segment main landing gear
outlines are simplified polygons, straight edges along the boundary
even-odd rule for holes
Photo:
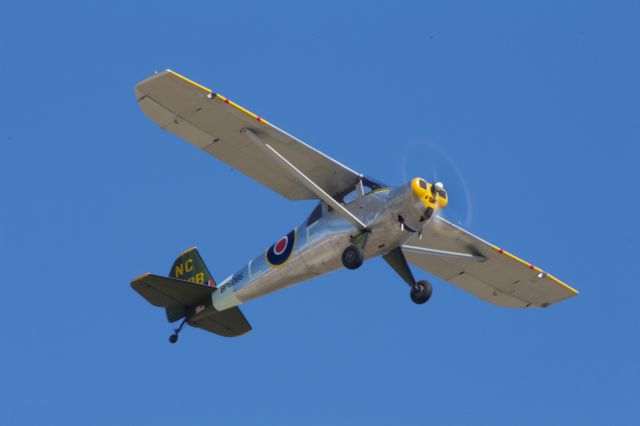
[[[433,290],[430,282],[425,280],[416,281],[409,267],[401,247],[397,247],[383,256],[383,258],[411,288],[410,295],[412,301],[417,304],[424,304],[430,299]]]
[[[175,344],[178,340],[178,336],[180,332],[187,320],[187,318],[185,317],[178,328],[174,329],[174,334],[172,334],[169,338],[169,342],[173,344]]]
[[[354,237],[351,238],[351,244],[345,248],[342,254],[342,264],[348,269],[353,270],[359,268],[363,264],[364,258],[364,248],[370,234],[369,230],[366,229]]]
[[[410,296],[412,301],[417,304],[423,304],[427,302],[430,298],[432,294],[432,286],[430,282],[425,280],[422,280],[415,283],[412,287],[410,292]]]
[[[345,267],[352,270],[359,268],[362,264],[364,260],[364,254],[363,250],[359,247],[351,243],[343,252],[342,257],[342,262]]]

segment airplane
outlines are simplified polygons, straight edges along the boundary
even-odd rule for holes
[[[236,272],[218,283],[213,278],[195,247],[180,254],[171,267],[168,277],[146,273],[131,282],[132,288],[153,305],[164,308],[170,324],[182,320],[169,339],[174,344],[185,324],[227,337],[240,336],[253,329],[238,307],[242,303],[340,268],[357,269],[368,259],[381,256],[410,288],[410,299],[417,304],[424,304],[432,296],[432,284],[426,280],[416,280],[409,263],[496,305],[513,308],[546,307],[577,295],[578,291],[547,272],[472,234],[438,214],[450,201],[442,182],[431,182],[419,177],[396,187],[391,187],[355,171],[315,149],[225,97],[171,70],[154,73],[135,86],[136,99],[143,112],[163,129],[176,135],[290,200],[319,200],[307,218]]]

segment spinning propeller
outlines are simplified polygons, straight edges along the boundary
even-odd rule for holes
[[[437,184],[436,188],[447,190],[450,201],[446,209],[438,209],[437,214],[467,229],[471,226],[473,216],[472,199],[467,183],[460,169],[450,155],[446,153],[443,149],[432,143],[415,141],[406,146],[401,156],[401,165],[402,181],[407,182],[411,176],[417,176],[424,175],[425,169],[431,169],[431,175],[426,179]]]

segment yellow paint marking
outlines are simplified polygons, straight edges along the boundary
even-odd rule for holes
[[[188,278],[187,281],[198,284],[204,284],[204,273],[202,272],[194,276]]]
[[[546,276],[553,281],[558,284],[564,287],[568,290],[572,292],[577,295],[579,294],[579,291],[568,285],[552,275],[547,273]]]
[[[180,263],[180,264],[175,266],[174,274],[176,277],[176,278],[180,277],[184,275],[184,263]]]
[[[250,111],[237,104],[225,97],[220,94],[216,93],[216,97],[225,103],[226,103],[234,107],[240,111],[248,115],[252,118],[258,121],[267,124],[271,125],[268,121],[263,118],[258,116]]]
[[[167,72],[188,83],[208,93],[212,93],[212,90],[197,83],[175,72],[171,70],[167,70]]]
[[[184,262],[186,272],[191,272],[193,269],[193,260],[194,259],[190,258],[188,259],[187,259],[185,263]]]
[[[575,289],[560,280],[552,275],[547,273],[543,271],[539,268],[498,247],[493,245],[492,248],[511,259],[516,261],[530,269],[531,269],[539,273],[544,273],[546,277],[547,277],[555,283],[560,285],[577,295],[579,292]]]
[[[268,121],[261,117],[255,114],[241,106],[233,102],[227,98],[215,92],[215,97],[232,106],[259,122],[264,123],[270,125]],[[193,81],[171,70],[167,70],[170,74],[210,94],[214,94],[212,90]]]

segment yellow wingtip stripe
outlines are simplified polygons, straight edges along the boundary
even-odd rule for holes
[[[544,273],[546,277],[555,283],[563,287],[576,295],[580,294],[576,289],[563,282],[554,276],[545,272],[541,269],[498,247],[494,245],[491,247],[497,251],[497,252],[506,256],[539,273]]]
[[[208,93],[212,93],[212,90],[193,81],[171,70],[166,71],[178,78],[196,87]]]
[[[576,295],[580,294],[578,293],[580,292],[576,289],[563,282],[554,276],[550,274],[547,274],[546,276],[553,281],[558,284],[564,287],[568,290],[572,292]]]
[[[225,97],[220,94],[216,93],[216,97],[225,103],[230,105],[234,107],[244,113],[248,115],[252,118],[258,121],[266,124],[270,124],[268,121],[237,104]]]
[[[171,70],[167,70],[170,74],[200,89],[204,91],[209,94],[214,94],[216,98],[220,99],[221,101],[234,107],[240,111],[246,114],[257,121],[266,124],[271,125],[268,121],[261,117],[255,114],[241,106],[233,102],[227,98],[217,93],[215,93],[210,89],[195,82]]]

